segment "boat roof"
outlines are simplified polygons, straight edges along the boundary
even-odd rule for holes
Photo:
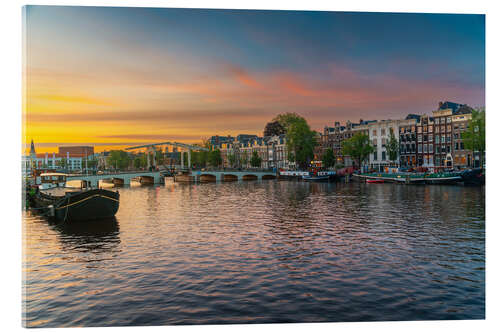
[[[67,174],[63,173],[59,173],[54,172],[50,173],[43,173],[39,175],[41,176],[67,176]]]

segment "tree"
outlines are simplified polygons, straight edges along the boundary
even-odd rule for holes
[[[240,160],[241,164],[243,167],[247,167],[248,161],[248,154],[246,150],[245,150],[241,153]]]
[[[284,129],[286,134],[286,143],[288,151],[288,158],[290,162],[294,162],[304,169],[308,166],[311,160],[314,156],[314,148],[317,144],[317,134],[315,131],[311,130],[305,118],[295,113],[286,113],[284,114],[280,114],[273,119],[273,121],[278,121]]]
[[[315,131],[311,130],[304,118],[292,122],[288,127],[286,137],[287,148],[289,152],[293,152],[292,157],[294,157],[294,161],[303,169],[307,168],[307,167],[314,156],[314,148],[317,143]]]
[[[87,168],[91,169],[95,169],[97,166],[97,160],[93,158],[94,159],[91,159],[87,160]]]
[[[276,121],[280,123],[280,124],[284,129],[285,133],[288,132],[290,126],[294,123],[298,121],[305,121],[305,119],[301,116],[295,113],[286,113],[284,114],[280,114],[274,118],[273,119],[272,121],[274,122]]]
[[[141,157],[138,156],[134,158],[133,163],[134,168],[137,169],[141,168],[142,164]]]
[[[214,149],[216,150],[211,151],[209,155],[209,162],[211,166],[217,167],[221,165],[222,163],[222,158],[221,153],[219,149]]]
[[[397,160],[398,159],[399,151],[399,144],[395,136],[392,127],[390,130],[390,137],[387,145],[386,148],[388,154],[389,160],[393,162]]]
[[[156,165],[162,165],[164,163],[165,155],[161,147],[157,149],[155,147],[155,157]]]
[[[112,150],[109,155],[108,158],[108,164],[117,169],[123,169],[127,167],[128,167],[130,159],[126,151],[120,150]]]
[[[285,134],[285,129],[281,123],[277,120],[273,120],[275,121],[268,122],[265,127],[264,132],[264,136],[272,136]]]
[[[250,160],[250,163],[252,167],[260,167],[262,162],[262,158],[258,155],[258,153],[254,151]]]
[[[228,162],[230,166],[230,167],[234,167],[236,163],[236,158],[235,154],[233,154],[229,153],[227,156]]]
[[[475,152],[479,153],[480,162],[480,166],[484,167],[485,138],[485,108],[475,110],[471,112],[472,117],[468,124],[467,130],[463,134],[462,136],[465,148],[472,151],[474,154]]]
[[[357,167],[361,168],[362,163],[374,150],[374,149],[370,142],[368,135],[362,133],[358,133],[350,138],[342,142],[342,154],[350,156],[353,160],[357,161]]]
[[[66,158],[61,158],[61,159],[56,161],[56,165],[64,169],[67,165],[67,161]]]
[[[323,153],[322,158],[323,167],[328,168],[330,168],[334,166],[336,161],[333,150],[330,148],[329,148]]]

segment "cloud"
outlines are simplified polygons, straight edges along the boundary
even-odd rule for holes
[[[235,76],[238,81],[244,85],[251,88],[260,88],[262,87],[260,83],[243,68],[242,67],[230,64],[226,65],[230,73]]]

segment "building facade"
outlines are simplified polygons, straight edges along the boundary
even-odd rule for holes
[[[399,132],[400,154],[400,166],[406,168],[413,168],[417,166],[417,130],[416,126],[418,121],[420,120],[420,116],[412,115],[408,115],[405,120],[402,120],[399,125]]]
[[[381,121],[372,122],[366,125],[370,141],[375,150],[371,155],[370,153],[368,161],[370,168],[383,172],[385,167],[393,166],[397,166],[398,162],[398,157],[391,161],[389,155],[387,148],[391,137],[391,133],[398,142],[398,149],[399,147],[399,128],[401,120],[379,120]]]

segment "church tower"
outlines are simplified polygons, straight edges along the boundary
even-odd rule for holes
[[[30,157],[32,158],[36,158],[36,153],[33,140],[32,138],[31,142],[30,153]]]

